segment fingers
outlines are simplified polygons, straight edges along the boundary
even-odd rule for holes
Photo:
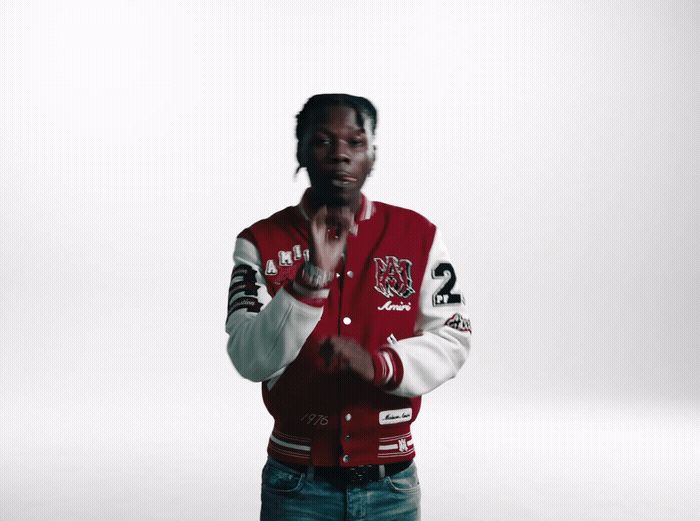
[[[350,230],[354,223],[354,216],[349,207],[342,207],[338,208],[337,207],[327,210],[326,217],[326,225],[335,230],[338,237],[343,238],[347,236],[347,232]]]
[[[330,366],[331,363],[334,356],[334,351],[332,343],[330,338],[326,338],[321,342],[319,352],[320,355],[324,361],[326,366]]]
[[[328,215],[328,209],[326,205],[322,205],[315,213],[312,218],[312,222],[315,224],[321,224],[325,223]]]
[[[319,368],[325,373],[333,373],[338,371],[339,361],[339,357],[334,348],[334,345],[331,338],[326,338],[320,343],[319,354],[323,361]]]
[[[324,362],[321,368],[323,372],[332,374],[350,371],[366,381],[373,381],[374,375],[374,368],[369,354],[356,342],[350,338],[340,337],[331,337],[324,339],[321,343],[319,353]]]
[[[326,231],[327,227],[326,222],[328,214],[327,206],[323,205],[325,206],[320,207],[314,215],[311,220],[311,229],[312,233],[322,236]]]
[[[340,260],[347,241],[349,231],[354,224],[354,216],[348,207],[338,208],[322,206],[317,211],[312,218],[310,224],[311,239],[310,244],[310,259],[313,264],[326,271],[334,271]]]
[[[334,236],[338,238],[342,237],[354,225],[354,216],[349,207],[333,207],[329,208],[324,205],[319,208],[312,218],[312,225],[316,231],[332,231]]]

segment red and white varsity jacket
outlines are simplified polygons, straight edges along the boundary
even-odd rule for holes
[[[434,225],[414,211],[367,200],[364,194],[337,276],[328,289],[311,291],[296,283],[296,275],[308,255],[308,220],[305,195],[299,205],[284,209],[244,230],[236,239],[226,330],[229,335],[228,351],[235,368],[245,378],[262,383],[263,401],[276,422],[268,446],[268,454],[282,461],[320,466],[348,466],[388,463],[412,459],[415,453],[410,428],[418,413],[422,395],[454,377],[466,359],[470,344],[471,326],[447,251]],[[338,335],[351,337],[371,353],[375,367],[375,386],[349,374],[329,374],[318,369],[324,363],[318,348],[324,338]]]

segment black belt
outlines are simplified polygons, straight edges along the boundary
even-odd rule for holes
[[[308,466],[283,462],[283,464],[300,472],[305,474],[310,478],[312,474],[314,479],[318,478],[322,478],[339,488],[345,488],[349,486],[357,486],[366,484],[373,481],[378,481],[388,476],[391,476],[408,468],[411,464],[412,460],[382,465],[367,465],[351,467],[328,467]]]

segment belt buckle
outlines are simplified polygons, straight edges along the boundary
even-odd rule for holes
[[[346,468],[346,481],[348,485],[361,485],[365,484],[371,480],[371,474],[370,476],[372,465],[363,465],[354,467]]]

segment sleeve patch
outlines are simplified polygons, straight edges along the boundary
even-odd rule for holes
[[[454,329],[458,331],[472,333],[470,319],[464,317],[458,313],[454,313],[445,323],[445,325]]]
[[[229,315],[234,312],[240,309],[244,309],[248,311],[254,312],[258,313],[263,305],[255,298],[249,297],[240,297],[233,302],[230,307],[229,311]]]
[[[454,269],[451,263],[447,262],[440,262],[432,269],[432,279],[443,279],[444,281],[440,287],[433,295],[433,306],[449,305],[462,303],[462,295],[458,291],[452,292],[456,282],[456,277]]]
[[[233,269],[229,291],[229,295],[228,299],[229,305],[227,320],[235,310],[244,309],[253,312],[259,312],[262,306],[258,299],[258,288],[260,287],[256,282],[256,272],[250,265],[241,264]]]

